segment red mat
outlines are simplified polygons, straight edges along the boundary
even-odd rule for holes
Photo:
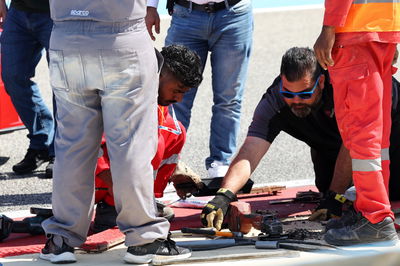
[[[293,203],[269,205],[268,201],[271,200],[294,198],[298,191],[306,191],[310,190],[317,191],[314,186],[302,186],[304,187],[289,188],[280,192],[274,196],[264,193],[265,194],[240,195],[238,200],[249,202],[253,212],[257,210],[267,210],[274,211],[278,217],[283,217],[310,214],[310,210],[315,209],[315,204]],[[31,236],[28,234],[11,234],[9,238],[0,243],[0,257],[6,257],[40,252],[44,245],[45,241],[45,236]],[[175,218],[171,224],[171,230],[178,230],[184,227],[201,227],[200,217],[201,209],[174,208]],[[86,250],[96,249],[99,250],[105,250],[116,241],[123,238],[123,234],[117,229],[111,229],[104,232],[90,236],[82,247]],[[400,202],[394,202],[392,205],[393,209],[400,209]],[[213,198],[211,197],[200,197],[205,200]]]

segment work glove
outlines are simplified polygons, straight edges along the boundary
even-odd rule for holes
[[[213,227],[217,229],[217,230],[221,230],[222,224],[230,203],[237,200],[237,196],[228,189],[220,188],[217,192],[215,197],[210,201],[206,204],[202,211],[201,216],[201,221],[204,226],[209,227]]]
[[[201,178],[192,170],[186,165],[182,162],[179,162],[176,167],[174,172],[168,181],[172,182],[175,188],[177,195],[182,199],[189,197],[194,193],[198,191],[205,185],[201,182]]]
[[[321,200],[319,204],[315,210],[314,210],[309,218],[309,221],[326,221],[332,218],[339,218],[342,214],[342,210],[343,204],[347,201],[345,197],[342,195],[332,191],[328,191]]]

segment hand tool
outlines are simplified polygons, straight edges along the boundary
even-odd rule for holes
[[[34,208],[33,207],[29,210],[32,214],[36,214],[36,216],[26,218],[21,221],[16,221],[4,215],[0,215],[0,241],[5,239],[12,233],[28,233],[32,235],[39,235],[44,234],[44,231],[40,224],[46,219],[53,216],[52,209]]]
[[[277,200],[271,200],[270,199],[269,204],[283,204],[296,202],[307,203],[316,203],[320,202],[321,198],[321,193],[308,190],[310,191],[300,191],[296,193],[296,197],[294,198],[285,199]]]
[[[183,233],[189,233],[202,235],[213,236],[227,237],[234,238],[243,238],[243,233],[239,232],[228,232],[218,231],[214,229],[208,228],[182,228],[181,231]]]
[[[245,202],[239,201],[231,202],[229,212],[227,216],[228,222],[228,228],[233,232],[241,232],[246,235],[251,229],[253,227],[261,231],[265,238],[282,238],[283,228],[282,223],[276,217],[273,213],[269,212],[257,213],[252,213],[251,210],[250,204]]]

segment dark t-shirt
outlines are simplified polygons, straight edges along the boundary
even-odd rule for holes
[[[49,4],[49,0],[12,0],[11,5],[14,8],[22,11],[33,12],[41,12],[39,13],[46,12],[50,12]]]
[[[278,134],[283,131],[307,144],[312,148],[319,153],[335,157],[342,143],[341,137],[338,130],[336,119],[334,113],[333,94],[333,90],[332,86],[329,82],[328,74],[324,73],[326,77],[324,87],[320,104],[305,118],[300,118],[294,115],[287,104],[284,101],[279,91],[280,77],[277,77],[263,96],[256,109],[253,116],[253,120],[248,131],[248,136],[258,137],[272,143]],[[395,112],[399,112],[399,93],[400,87],[398,81],[393,78],[393,95],[392,118]]]

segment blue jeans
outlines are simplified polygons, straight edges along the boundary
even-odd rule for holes
[[[250,0],[243,0],[234,6],[212,13],[193,10],[175,4],[171,23],[165,43],[166,45],[175,44],[182,44],[195,51],[200,56],[204,68],[210,50],[211,54],[213,101],[210,138],[210,155],[206,160],[206,169],[215,160],[228,164],[236,149],[236,142],[240,124],[241,106],[243,93],[252,43],[253,22],[252,9]],[[174,105],[178,120],[187,128],[190,122],[192,105],[198,89],[193,87],[184,97],[183,101]]]
[[[2,76],[6,91],[10,95],[12,102],[25,126],[29,132],[28,137],[30,140],[29,148],[43,150],[49,150],[49,155],[54,156],[54,149],[53,145],[54,135],[54,126],[52,114],[44,103],[37,84],[31,80],[35,74],[35,69],[41,58],[43,47],[48,51],[50,35],[52,27],[52,21],[48,13],[35,13],[20,11],[11,7],[8,12],[1,37],[1,54]]]

